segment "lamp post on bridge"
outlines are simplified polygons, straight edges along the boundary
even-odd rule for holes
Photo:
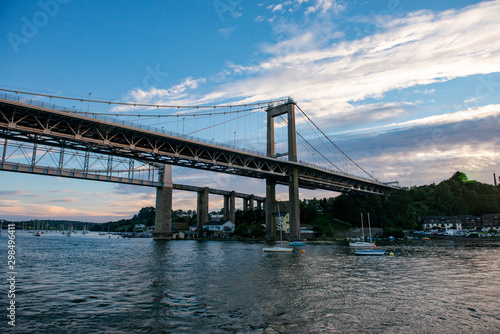
[[[90,102],[91,94],[93,93],[89,93],[88,106],[88,115],[89,113],[90,106]]]

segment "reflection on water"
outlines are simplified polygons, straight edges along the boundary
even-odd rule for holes
[[[291,253],[262,253],[263,243],[182,241],[156,242],[150,239],[121,239],[93,234],[68,238],[58,234],[47,234],[37,238],[27,233],[17,233],[16,329],[12,332],[27,333],[325,333],[500,333],[500,241],[473,241],[469,240],[421,241],[384,245],[395,256],[373,257],[355,257],[348,246],[341,244],[304,246]],[[0,251],[7,254],[7,239],[5,235],[0,238]],[[8,301],[6,293],[2,293],[0,300],[4,310]]]

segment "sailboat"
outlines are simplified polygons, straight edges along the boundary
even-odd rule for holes
[[[292,252],[293,250],[293,248],[289,247],[284,247],[283,245],[282,234],[283,226],[283,222],[281,221],[282,222],[278,225],[280,228],[280,246],[268,247],[264,247],[263,250],[265,252]],[[278,216],[279,214],[279,205],[278,207]]]
[[[355,250],[355,255],[366,256],[381,256],[385,254],[387,252],[384,250],[372,249],[377,246],[374,245],[376,244],[371,244],[373,245],[369,248],[371,249],[361,249]],[[370,241],[372,240],[371,230],[369,212],[368,215],[368,221]]]
[[[371,242],[372,241],[371,236],[371,229],[370,231],[370,242],[367,242],[365,240],[364,230],[363,223],[363,213],[361,213],[361,223],[362,237],[362,241],[351,242],[350,241],[349,246],[354,247],[359,247],[357,248],[366,247],[373,247],[374,245],[375,244]]]
[[[306,246],[306,244],[305,242],[300,240],[300,230],[299,232],[299,239],[297,240],[289,241],[289,246]],[[290,240],[289,234],[287,232],[287,239]]]

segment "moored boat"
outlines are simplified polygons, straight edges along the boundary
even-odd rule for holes
[[[375,244],[371,242],[366,242],[365,239],[363,223],[363,213],[361,213],[361,223],[362,237],[362,241],[349,242],[349,246],[351,247],[364,248],[373,247]],[[370,233],[370,241],[372,240],[371,237],[371,230]]]
[[[289,244],[289,246],[305,246],[306,244],[305,242],[298,240],[293,240],[295,241],[290,241]]]
[[[387,252],[384,250],[366,249],[363,249],[361,250],[356,250],[354,254],[360,256],[381,256],[385,254]]]
[[[354,254],[360,256],[381,256],[385,254],[386,252],[385,250],[373,249],[377,246],[374,243],[367,247],[370,247],[370,249],[361,249],[355,250]],[[369,231],[369,240],[372,240],[371,230],[370,217],[368,212],[367,216]],[[363,218],[362,214],[361,213],[361,218]],[[365,243],[368,244],[370,243]]]
[[[263,251],[266,252],[292,252],[293,250],[293,248],[283,247],[277,246],[273,246],[275,247],[267,247],[263,248]]]

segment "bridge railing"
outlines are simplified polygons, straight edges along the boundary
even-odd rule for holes
[[[77,115],[84,115],[84,116],[104,121],[149,131],[182,138],[215,146],[222,147],[266,157],[265,153],[249,149],[239,147],[206,139],[188,135],[186,135],[152,126],[122,120],[114,117],[99,115],[95,113],[88,113],[72,108],[65,107],[24,97],[1,93],[0,98],[1,99],[17,102],[40,107],[52,110],[55,110],[70,113]],[[86,101],[83,98],[82,101]]]
[[[223,143],[183,134],[163,129],[158,129],[157,127],[126,121],[113,117],[78,111],[77,109],[65,107],[16,95],[12,95],[4,93],[0,93],[0,98],[7,100],[59,111],[70,113],[77,115],[84,115],[91,118],[144,130],[182,138],[202,143],[234,150],[248,153],[264,157],[268,157],[265,153],[249,149],[247,149]],[[298,161],[300,164],[335,174],[350,177],[356,178],[371,182],[383,183],[376,180],[361,176],[352,174],[304,161]],[[85,101],[83,98],[81,101]]]

